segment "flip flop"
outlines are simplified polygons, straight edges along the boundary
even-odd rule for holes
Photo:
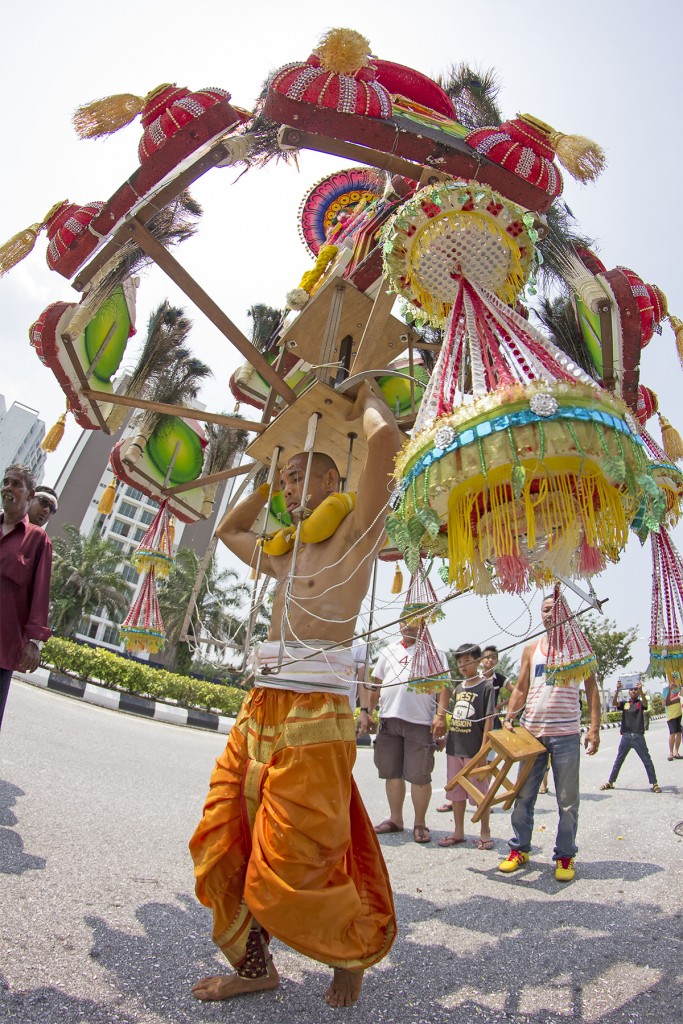
[[[413,837],[415,842],[421,844],[429,843],[431,840],[431,834],[429,828],[425,826],[415,826],[413,829]]]
[[[437,813],[447,813],[452,812],[453,808],[451,803],[444,803],[436,808]]]
[[[493,850],[494,848],[494,842],[492,839],[486,840],[479,839],[479,840],[474,839],[473,842],[478,850],[482,851]]]
[[[396,825],[392,820],[388,819],[373,828],[375,833],[381,835],[403,832],[405,829]]]
[[[455,846],[466,842],[466,838],[459,839],[452,836],[446,836],[438,841],[438,846],[445,848]]]

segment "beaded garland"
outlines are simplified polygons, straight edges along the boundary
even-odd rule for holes
[[[664,673],[670,682],[683,683],[683,559],[671,540],[666,529],[662,527],[651,535],[651,544],[653,571],[651,617],[650,657],[653,674]]]

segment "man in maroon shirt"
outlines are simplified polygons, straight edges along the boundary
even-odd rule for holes
[[[5,469],[1,491],[3,512],[0,516],[0,727],[13,671],[17,669],[32,672],[39,666],[42,642],[49,638],[51,631],[47,628],[52,551],[51,543],[43,529],[30,523],[28,519],[28,508],[35,491],[35,484],[30,470],[25,466],[16,464]]]

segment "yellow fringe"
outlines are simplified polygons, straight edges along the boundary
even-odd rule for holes
[[[330,30],[321,37],[320,44],[313,52],[319,57],[323,70],[337,74],[350,74],[369,64],[370,42],[362,35],[356,31],[344,28],[337,28]]]
[[[338,248],[333,245],[326,245],[321,248],[319,252],[313,269],[305,273],[302,278],[298,287],[304,290],[310,295],[313,289],[325,272],[330,263],[334,260],[338,252]]]
[[[99,501],[97,509],[98,513],[105,515],[110,515],[114,507],[116,488],[116,478],[113,477],[103,492]]]
[[[62,200],[51,207],[42,222],[34,224],[16,234],[0,247],[0,277],[6,273],[30,254],[34,247],[38,236],[53,215],[67,200]]]
[[[668,318],[670,324],[675,333],[676,346],[680,363],[683,367],[683,321],[671,314]]]
[[[546,459],[543,467],[535,460],[525,460],[526,477],[523,493],[517,501],[510,500],[511,468],[505,467],[489,472],[487,480],[482,476],[470,479],[451,491],[448,508],[449,581],[461,588],[472,586],[478,592],[487,592],[491,580],[482,575],[482,562],[495,562],[502,556],[527,557],[526,551],[533,551],[540,537],[548,538],[548,558],[541,557],[543,564],[568,568],[573,554],[570,541],[578,542],[578,525],[582,526],[587,545],[601,549],[607,560],[616,561],[628,538],[628,520],[619,490],[610,483],[596,466],[585,464],[580,478],[576,475],[581,459],[556,457]],[[487,510],[482,516],[477,514],[477,499],[485,493]],[[538,482],[538,492],[532,495],[531,484]],[[478,591],[482,583],[487,590]]]
[[[401,593],[403,589],[403,575],[398,562],[396,562],[395,571],[393,582],[392,581],[391,593],[396,595]]]
[[[666,454],[673,462],[683,458],[683,441],[677,429],[660,413],[658,413],[662,438],[662,445]]]
[[[76,132],[81,139],[99,138],[114,133],[132,122],[144,109],[146,105],[157,93],[169,87],[169,83],[164,83],[142,97],[131,94],[119,94],[107,97],[82,105],[74,112],[73,121]]]
[[[47,433],[40,446],[42,450],[48,453],[54,452],[57,448],[64,435],[66,418],[67,412],[60,415],[55,423]]]
[[[583,136],[577,135],[568,135],[554,130],[551,126],[530,114],[520,114],[518,118],[541,132],[547,137],[549,144],[554,150],[560,163],[574,178],[582,182],[595,180],[604,169],[606,162],[604,150],[595,142]]]

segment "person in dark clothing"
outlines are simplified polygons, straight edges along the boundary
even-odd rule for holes
[[[640,682],[627,693],[623,692],[620,680],[613,699],[613,706],[622,712],[621,739],[616,758],[608,781],[599,788],[605,790],[613,789],[623,762],[631,749],[635,750],[645,767],[652,792],[661,793],[652,759],[645,740],[645,713],[649,707]]]
[[[505,674],[497,670],[499,656],[497,647],[493,645],[488,645],[482,650],[481,671],[483,678],[491,681],[493,687],[497,712],[503,707],[505,702],[500,700],[500,692],[507,680]],[[493,720],[492,729],[501,729],[502,725],[498,714],[496,713]]]

